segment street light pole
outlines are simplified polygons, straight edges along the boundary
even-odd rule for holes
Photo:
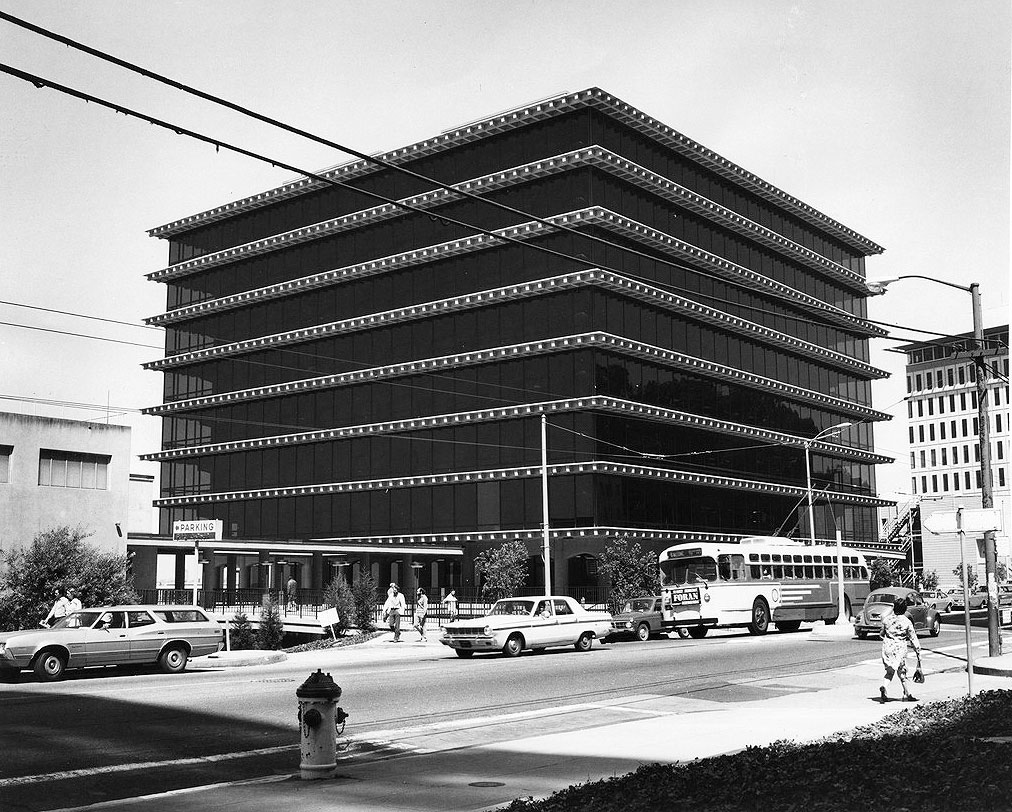
[[[978,438],[980,465],[982,509],[993,508],[987,380],[989,376],[989,369],[984,359],[983,324],[979,282],[965,286],[928,276],[916,274],[909,274],[874,281],[868,280],[865,285],[872,295],[884,294],[888,285],[898,280],[913,278],[926,280],[967,292],[971,295],[974,344],[972,357],[975,376],[978,411]],[[984,551],[987,597],[989,656],[1000,656],[1003,650],[998,621],[997,554],[994,530],[984,532]]]
[[[804,441],[806,469],[806,482],[809,528],[809,541],[811,545],[815,545],[815,534],[813,492],[810,455],[811,446],[819,439],[837,434],[853,424],[849,422],[842,422],[821,431],[809,440]]]

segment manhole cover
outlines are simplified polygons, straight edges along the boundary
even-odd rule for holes
[[[505,786],[504,782],[488,781],[469,782],[468,786],[475,787],[496,787]]]

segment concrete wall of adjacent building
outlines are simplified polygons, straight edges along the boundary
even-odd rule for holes
[[[0,412],[0,447],[10,454],[7,482],[0,483],[0,549],[7,551],[29,544],[36,534],[60,526],[82,527],[90,535],[89,542],[102,549],[125,554],[130,511],[131,428],[124,426]],[[108,457],[106,489],[39,486],[39,462],[41,449]],[[116,523],[122,528],[122,538],[117,531]]]

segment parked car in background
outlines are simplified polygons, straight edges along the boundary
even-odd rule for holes
[[[967,598],[970,611],[987,608],[987,592],[986,587],[978,586],[970,592]],[[961,588],[953,597],[953,611],[964,611],[964,596]]]
[[[1012,607],[1012,584],[1000,584],[998,587],[998,603],[999,607]]]
[[[925,631],[934,637],[939,634],[941,622],[939,611],[925,603],[919,592],[908,588],[894,587],[885,587],[870,592],[854,625],[857,636],[863,640],[870,634],[880,635],[884,617],[893,611],[893,603],[900,598],[906,600],[908,606],[907,613],[914,625],[915,630],[919,632]]]
[[[953,601],[953,595],[936,589],[934,590],[923,590],[919,593],[926,604],[941,612],[947,613],[952,611]]]
[[[608,637],[608,642],[617,639],[634,637],[644,642],[651,637],[660,635],[666,632],[662,625],[661,596],[633,598],[624,604],[620,613],[613,615],[611,632]],[[689,636],[686,628],[678,628],[678,636],[685,638]]]
[[[224,629],[197,607],[169,605],[124,605],[84,609],[66,616],[49,628],[0,633],[0,670],[8,677],[15,677],[23,669],[32,669],[41,680],[50,681],[60,680],[67,670],[92,666],[158,664],[167,674],[184,671],[189,658],[218,652],[224,644]]]
[[[478,652],[501,652],[510,657],[517,657],[524,650],[542,651],[548,647],[573,646],[579,651],[590,651],[595,638],[605,641],[612,629],[612,616],[608,612],[585,609],[575,600],[567,596],[505,598],[495,602],[487,616],[446,624],[440,642],[453,649],[458,657],[467,658]]]

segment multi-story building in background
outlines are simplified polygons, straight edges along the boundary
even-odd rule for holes
[[[906,378],[911,499],[898,506],[897,517],[886,525],[887,532],[907,545],[913,570],[937,573],[941,584],[955,586],[959,580],[954,571],[961,561],[957,534],[934,535],[922,529],[922,519],[936,512],[951,513],[959,504],[968,509],[981,507],[982,485],[977,369],[973,361],[973,333],[968,333],[899,347],[907,355]],[[1009,326],[984,329],[985,356],[991,468],[990,475],[994,506],[1009,516],[1010,457],[1009,438]],[[964,553],[967,566],[983,580],[984,568],[983,536],[967,536]],[[996,535],[997,558],[1007,566],[1011,566],[1008,524],[1004,531]]]
[[[148,275],[167,290],[167,310],[148,322],[166,328],[166,357],[146,366],[164,375],[164,402],[146,411],[163,419],[163,449],[145,458],[161,462],[161,541],[136,548],[139,558],[187,553],[167,539],[175,520],[221,519],[225,538],[205,555],[204,585],[225,588],[276,583],[294,573],[304,587],[322,587],[338,565],[429,588],[477,587],[472,561],[478,552],[517,538],[529,545],[531,588],[541,587],[543,519],[541,415],[547,416],[548,511],[553,588],[575,591],[597,587],[596,561],[607,541],[623,535],[654,551],[683,538],[732,539],[745,534],[808,534],[805,447],[815,436],[845,422],[851,426],[810,444],[817,538],[877,544],[875,465],[889,460],[873,453],[873,424],[889,416],[872,408],[870,381],[885,374],[869,364],[868,339],[884,332],[866,319],[865,258],[883,250],[872,241],[676,131],[596,88],[478,120],[370,160],[360,160],[155,228],[149,233],[168,242],[169,265]]]
[[[37,534],[62,526],[79,527],[90,534],[88,542],[106,551],[125,553],[130,509],[131,429],[127,426],[0,412],[0,551],[8,551],[28,545]]]

